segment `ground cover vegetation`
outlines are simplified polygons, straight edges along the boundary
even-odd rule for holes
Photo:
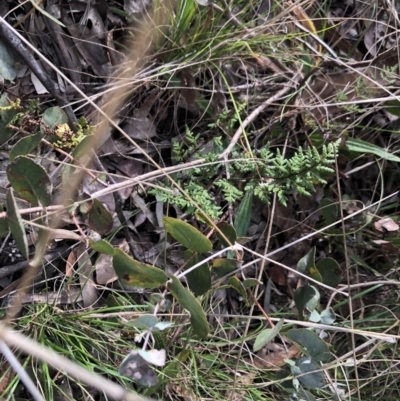
[[[398,339],[399,199],[399,114],[398,3],[391,1],[306,1],[178,0],[166,2],[139,0],[99,0],[95,2],[58,0],[4,1],[0,3],[0,300],[0,400],[288,400],[400,400]]]

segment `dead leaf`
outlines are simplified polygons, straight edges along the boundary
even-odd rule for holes
[[[134,114],[134,117],[139,118],[144,118],[148,116],[150,112],[151,109],[159,97],[159,93],[155,92],[148,95],[139,109],[136,109],[133,114]]]
[[[397,231],[399,230],[399,226],[398,224],[394,222],[392,218],[387,218],[379,220],[378,221],[374,223],[374,225],[375,229],[381,232],[392,232]]]
[[[108,76],[108,69],[109,64],[104,47],[96,36],[97,32],[92,33],[90,29],[86,25],[75,24],[72,18],[68,14],[64,8],[61,8],[62,21],[66,27],[67,26],[74,44],[80,55],[81,63],[90,66],[99,77],[104,77]],[[86,11],[87,4],[84,6]]]
[[[139,384],[146,387],[152,386],[158,384],[159,382],[158,378],[155,372],[150,367],[148,362],[139,355],[138,351],[134,350],[123,360],[120,366],[119,370],[119,374],[124,376],[129,377]]]
[[[93,307],[99,299],[96,287],[93,280],[93,275],[94,269],[90,259],[89,253],[87,252],[85,244],[80,244],[76,249],[78,265],[79,265],[79,269],[77,272],[79,276],[83,300],[84,307]]]
[[[284,286],[287,284],[286,271],[282,266],[273,265],[269,270],[268,273],[270,278],[274,283],[279,285]]]
[[[139,117],[141,118],[134,117],[130,117],[121,127],[131,139],[140,140],[146,141],[156,136],[156,130],[155,126],[153,122],[150,118],[146,117]]]
[[[116,170],[116,172],[122,173],[126,177],[130,179],[138,176],[144,173],[143,163],[140,161],[125,157],[118,157],[114,156],[111,164]],[[134,187],[133,184],[132,186],[126,187],[119,190],[118,192],[124,202],[131,194]],[[123,182],[127,178],[116,176],[115,175],[114,179],[116,183]]]
[[[137,14],[145,12],[146,8],[149,6],[150,2],[149,0],[124,0],[124,9],[130,16],[133,14]]]
[[[240,389],[243,388],[247,388],[251,386],[256,376],[255,372],[251,373],[243,372],[238,372],[235,374],[239,377],[236,378],[236,383],[235,390],[233,391],[227,391],[226,394],[226,399],[232,401],[245,401],[248,399],[245,397],[248,391],[242,390]]]
[[[95,265],[96,275],[96,282],[101,285],[106,285],[111,283],[117,280],[117,276],[112,265],[112,256],[101,254],[97,260]],[[117,239],[112,241],[112,245],[116,246],[123,251],[127,253],[129,252],[129,245],[125,239]]]
[[[255,366],[261,369],[265,369],[276,370],[283,366],[285,363],[284,359],[290,359],[295,357],[299,355],[300,353],[296,346],[292,345],[286,350],[282,345],[274,351],[267,354],[266,355],[264,350],[259,351],[256,355],[253,360]]]
[[[169,398],[172,399],[182,398],[185,401],[191,401],[196,400],[196,395],[192,392],[190,388],[187,388],[175,383],[171,382],[172,383],[167,383],[166,388],[166,392],[168,393],[172,393]]]
[[[226,108],[227,104],[226,95],[222,92],[217,90],[213,93],[212,97],[211,104],[215,113],[218,114],[222,113]]]
[[[399,247],[397,247],[390,242],[391,241],[379,240],[373,240],[372,242],[382,247],[380,248],[386,252],[394,254],[398,254],[400,249]]]
[[[364,43],[368,51],[371,55],[375,57],[379,53],[382,48],[386,50],[390,38],[390,34],[389,30],[391,30],[387,22],[383,22],[384,12],[380,11],[377,16],[376,21],[372,21],[369,26],[365,33],[364,38]]]
[[[31,73],[31,79],[32,83],[34,86],[37,94],[44,94],[48,93],[48,91],[44,86],[41,81],[37,78],[35,74]]]
[[[138,193],[137,191],[134,191],[131,195],[134,203],[136,207],[140,209],[146,216],[149,221],[151,222],[154,227],[157,227],[157,220],[154,212],[150,210],[149,206],[144,200]]]
[[[74,250],[69,253],[66,263],[66,270],[65,277],[70,278],[72,278],[74,273],[74,266],[76,262],[76,250]],[[68,288],[70,288],[70,285],[68,285]]]
[[[362,60],[363,56],[361,52],[353,45],[353,43],[346,39],[345,35],[342,34],[337,27],[338,23],[337,18],[334,18],[334,20],[326,19],[326,17],[317,7],[313,7],[312,14],[314,17],[313,21],[315,25],[318,32],[324,32],[324,38],[331,47],[333,45],[335,50],[337,49],[339,52],[357,61]]]
[[[140,211],[135,215],[134,222],[134,227],[136,228],[140,226],[142,224],[147,220],[147,218],[146,214],[141,211]]]
[[[0,378],[0,394],[4,394],[3,393],[6,389],[11,381],[15,375],[15,373],[8,363],[3,360],[1,361]]]
[[[93,7],[88,7],[88,8],[87,12],[85,12],[80,22],[80,25],[83,26],[84,25],[87,29],[88,21],[90,21],[91,25],[90,33],[99,39],[103,39],[106,38],[107,32],[102,19],[98,11]]]
[[[103,189],[108,185],[104,183],[105,177],[100,175],[99,177],[103,182],[98,181],[100,180],[95,179],[87,174],[85,174],[82,183],[82,189],[83,193],[90,196],[93,193]],[[112,215],[115,211],[115,202],[114,197],[112,193],[104,195],[96,198],[105,205]]]
[[[357,212],[362,209],[364,208],[364,206],[362,202],[358,201],[349,201],[346,205],[346,212],[350,215]]]
[[[195,80],[193,76],[189,71],[190,70],[186,69],[181,71],[179,75],[181,83],[181,93],[182,95],[185,99],[187,104],[192,106],[195,104],[196,100],[195,81]]]

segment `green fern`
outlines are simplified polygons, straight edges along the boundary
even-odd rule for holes
[[[296,193],[309,197],[315,190],[315,184],[327,184],[324,175],[334,172],[330,166],[334,164],[338,149],[339,141],[325,145],[319,150],[313,146],[306,149],[300,148],[290,157],[284,157],[278,148],[273,152],[268,145],[252,154],[242,151],[239,147],[235,147],[231,155],[234,162],[221,164],[219,156],[224,149],[221,137],[215,137],[203,147],[198,146],[200,134],[195,135],[187,126],[184,140],[173,141],[172,145],[173,159],[178,163],[184,163],[190,158],[206,158],[207,164],[203,167],[175,174],[174,178],[199,207],[212,218],[216,219],[222,212],[222,207],[215,204],[214,197],[218,196],[219,204],[232,204],[241,200],[246,192],[251,191],[263,202],[269,203],[274,193],[281,204],[286,205],[290,194]],[[158,183],[159,189],[163,187],[168,190],[154,189],[150,191],[161,201],[173,204],[190,214],[198,211],[192,202],[165,182]],[[221,127],[226,133],[232,131],[246,105],[245,103],[238,105],[238,111],[232,115],[227,109],[222,112],[217,121],[209,126],[214,128]],[[227,174],[232,179],[220,178],[221,174]]]
[[[243,195],[243,191],[242,191],[238,189],[232,184],[225,179],[220,179],[213,184],[221,188],[224,195],[225,200],[230,203],[234,203],[236,200],[240,199]]]

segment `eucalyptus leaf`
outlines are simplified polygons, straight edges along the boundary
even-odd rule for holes
[[[18,56],[14,50],[4,41],[0,38],[0,75],[6,80],[12,81],[16,78],[18,71],[18,64],[20,60]]]
[[[325,258],[317,261],[316,267],[321,276],[321,282],[334,288],[335,288],[339,285],[342,279],[342,270],[339,264],[332,258]]]
[[[16,107],[10,107],[10,104],[11,100],[9,100],[8,94],[5,92],[1,95],[0,100],[0,117],[2,121],[2,123],[6,126],[11,123],[16,116],[19,112],[18,108]],[[2,145],[3,141],[3,137],[0,142]],[[2,133],[1,136],[2,138],[4,133]]]
[[[338,207],[336,203],[332,200],[328,198],[323,198],[320,203],[320,212],[322,215],[324,220],[324,224],[326,225],[330,225],[331,224],[337,220],[338,211]]]
[[[246,303],[248,303],[248,300],[246,290],[243,285],[242,283],[237,277],[233,276],[234,277],[231,277],[229,281],[229,285],[231,286],[242,296]]]
[[[14,146],[10,152],[10,161],[13,161],[16,157],[20,156],[24,156],[27,155],[39,145],[41,141],[44,136],[44,132],[39,132],[36,134],[21,138]]]
[[[161,367],[165,365],[166,357],[166,353],[165,349],[157,350],[155,349],[147,351],[143,350],[139,350],[138,353],[142,358],[150,364]]]
[[[308,273],[309,277],[319,282],[322,282],[322,277],[320,273],[316,267],[317,266],[310,266],[309,269]]]
[[[330,355],[329,349],[325,342],[316,334],[312,331],[307,329],[291,329],[286,334],[289,339],[294,341],[300,344],[304,349],[307,354],[311,357],[314,362],[329,362],[331,358],[331,353]]]
[[[73,149],[72,154],[75,159],[80,159],[88,154],[89,150],[93,148],[94,142],[94,135],[87,135],[79,142],[77,146]]]
[[[0,238],[3,238],[7,236],[9,232],[9,227],[7,219],[3,218],[2,220],[0,217]],[[4,212],[4,208],[2,204],[0,204],[0,213]]]
[[[183,308],[189,311],[190,315],[190,319],[193,330],[200,338],[206,338],[210,331],[206,316],[199,302],[190,291],[185,288],[179,280],[174,276],[172,276],[171,280],[168,284],[168,289]]]
[[[254,287],[258,285],[261,285],[264,284],[260,281],[254,278],[248,278],[243,281],[242,284],[245,289]]]
[[[40,166],[26,156],[20,156],[10,163],[9,163],[6,170],[8,179],[11,185],[21,198],[26,200],[34,206],[38,206],[38,200],[42,206],[49,206],[51,201],[51,183],[49,177],[43,167]]]
[[[97,241],[89,240],[89,244],[92,249],[96,251],[110,256],[114,255],[114,249],[115,249],[108,241],[101,239]]]
[[[296,361],[296,364],[300,370],[300,375],[299,373],[298,379],[303,385],[312,388],[321,388],[324,384],[324,374],[320,371],[320,367],[316,363],[312,362],[309,358],[301,358]]]
[[[107,234],[112,230],[113,224],[113,218],[111,214],[105,207],[98,199],[94,199],[92,206],[88,214],[88,219],[89,227],[93,230],[102,235]]]
[[[278,334],[282,327],[285,319],[281,319],[275,326],[274,328],[270,329],[265,329],[260,332],[257,336],[255,342],[253,346],[253,351],[256,352],[260,350]]]
[[[308,253],[300,259],[298,263],[297,264],[297,269],[299,272],[309,276],[310,268],[314,267],[315,265],[315,256],[316,248],[312,247]]]
[[[384,110],[398,117],[400,116],[400,102],[396,99],[392,99],[387,101],[386,101],[383,106],[384,106]]]
[[[321,323],[327,325],[332,325],[336,319],[335,313],[334,312],[332,308],[328,308],[321,312]]]
[[[18,110],[15,108],[9,108],[10,104],[8,98],[7,93],[4,92],[0,97],[0,120],[1,118],[0,125],[0,146],[5,143],[15,135],[15,132],[7,126],[11,123],[18,113]],[[2,106],[5,109],[1,109]]]
[[[149,367],[149,362],[142,357],[137,350],[132,350],[130,354],[125,357],[120,366],[118,371],[120,375],[124,376],[129,377],[135,381],[139,385],[144,387],[148,387],[158,385],[159,381],[155,372]]]
[[[166,231],[179,242],[188,249],[200,253],[204,253],[208,252],[212,250],[212,244],[210,240],[199,231],[187,223],[181,220],[174,218],[168,217],[164,217],[163,221]]]
[[[143,264],[135,260],[118,248],[115,248],[112,262],[115,272],[120,280],[124,283],[129,285],[129,286],[141,288],[155,288],[165,284],[168,278],[162,270],[154,266]]]
[[[159,322],[157,317],[153,315],[143,315],[138,318],[134,320],[131,320],[125,323],[125,326],[141,328],[147,329],[151,329],[155,327]]]
[[[213,270],[219,278],[229,274],[236,270],[238,268],[236,259],[220,258],[215,258],[212,263]]]
[[[216,231],[216,232],[218,239],[224,247],[228,247],[234,245],[236,241],[237,237],[235,228],[229,224],[225,222],[221,222],[217,224],[217,228],[221,231],[224,236],[225,237],[222,236],[220,232]]]
[[[15,199],[12,188],[10,188],[6,195],[7,217],[7,221],[14,240],[22,256],[27,260],[29,257],[28,242],[24,226]]]
[[[187,282],[188,280],[189,287],[194,293],[197,297],[204,294],[211,288],[211,276],[210,269],[208,263],[203,263],[196,268],[190,272],[186,274]],[[185,270],[190,268],[195,265],[196,265],[204,260],[203,256],[188,249],[185,253],[184,256],[185,261],[187,261],[186,265]]]
[[[154,326],[154,330],[157,331],[162,331],[174,325],[170,322],[159,322]]]
[[[314,309],[308,317],[308,320],[311,322],[317,323],[321,321],[321,315],[315,310]]]
[[[306,285],[299,288],[295,291],[294,299],[296,307],[298,310],[300,315],[300,319],[303,319],[305,307],[310,313],[314,310],[318,304],[320,296],[318,290],[314,286]]]
[[[60,106],[56,106],[54,107],[50,107],[45,110],[42,117],[43,123],[50,127],[52,129],[53,129],[58,125],[68,123],[68,118],[64,110],[59,107]]]

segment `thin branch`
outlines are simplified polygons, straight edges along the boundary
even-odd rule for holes
[[[285,87],[279,91],[273,96],[265,101],[259,106],[248,116],[246,118],[242,123],[233,136],[230,142],[225,151],[221,154],[221,158],[226,159],[231,152],[243,133],[245,128],[261,114],[269,105],[278,100],[289,92],[290,89],[293,89],[290,87]]]

